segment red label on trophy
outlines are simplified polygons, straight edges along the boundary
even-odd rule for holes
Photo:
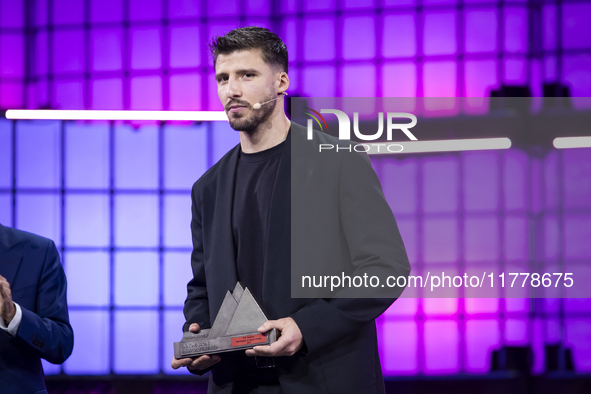
[[[266,336],[265,334],[253,334],[255,335],[250,335],[238,337],[231,338],[231,346],[233,347],[237,346],[248,345],[258,343],[265,342],[267,341]]]
[[[277,339],[279,329],[273,328],[262,334],[257,331],[268,319],[250,292],[249,288],[243,288],[241,284],[237,282],[233,292],[228,291],[211,328],[202,329],[197,332],[185,331],[182,340],[174,343],[175,359],[192,358],[207,354],[214,354],[251,349],[259,344],[273,344]]]

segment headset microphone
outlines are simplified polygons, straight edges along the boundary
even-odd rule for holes
[[[253,105],[253,109],[257,110],[261,108],[261,106],[269,102],[279,99],[281,96],[274,99],[272,99],[262,103],[256,103]],[[287,92],[283,92],[282,95],[283,96],[287,96]]]

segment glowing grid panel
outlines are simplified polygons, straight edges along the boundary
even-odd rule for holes
[[[66,163],[65,174],[66,187],[71,188],[81,188],[104,189],[108,187],[109,183],[109,172],[110,168],[109,155],[109,134],[108,125],[104,124],[92,125],[85,125],[73,123],[66,125],[65,132],[65,142],[66,150],[65,159]]]
[[[43,236],[53,240],[59,246],[62,232],[60,226],[61,218],[61,204],[59,196],[56,194],[45,193],[23,194],[16,194],[16,224],[17,228]]]
[[[75,345],[72,353],[68,360],[62,365],[65,373],[73,375],[105,375],[110,373],[110,348],[109,311],[79,311],[75,310],[69,312],[70,323],[75,333]]]
[[[66,244],[71,246],[94,247],[107,247],[109,243],[110,222],[109,217],[109,197],[105,194],[74,194],[68,193],[65,198],[65,236]]]
[[[159,287],[158,276],[159,257],[157,253],[151,252],[120,252],[115,255],[115,270],[114,274],[115,278],[114,301],[117,306],[153,306],[158,304]]]
[[[158,347],[158,333],[159,329],[158,314],[156,311],[115,311],[115,317],[114,344],[116,350],[113,369],[115,373],[122,374],[153,374],[159,372]]]
[[[164,290],[164,305],[174,307],[183,307],[187,295],[187,289],[186,285],[192,277],[191,265],[187,263],[190,261],[190,251],[185,252],[170,252],[165,254],[164,259]],[[181,328],[184,321],[180,324],[182,325],[176,328],[177,332]]]
[[[0,188],[6,188],[11,187],[12,179],[12,135],[11,122],[6,120],[0,119]]]
[[[61,166],[59,153],[60,149],[61,139],[59,127],[59,123],[54,121],[47,121],[34,124],[26,122],[18,123],[16,141],[17,148],[16,155],[17,160],[16,165],[16,180],[18,188],[55,188],[59,186]]]
[[[110,275],[111,271],[110,256],[108,252],[100,251],[69,251],[64,254],[65,272],[68,279],[68,304],[70,307],[85,306],[109,306],[111,294]]]

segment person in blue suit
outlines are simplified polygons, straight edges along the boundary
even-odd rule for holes
[[[55,364],[63,363],[71,354],[74,340],[72,327],[69,322],[66,293],[67,282],[58,252],[53,241],[37,235],[0,225],[0,393],[5,394],[47,393],[45,385],[41,358]]]

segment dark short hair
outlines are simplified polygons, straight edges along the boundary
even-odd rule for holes
[[[268,29],[260,27],[249,26],[232,30],[222,36],[215,36],[209,44],[209,48],[214,61],[214,69],[218,55],[223,54],[229,54],[236,51],[260,49],[262,53],[263,60],[272,67],[282,68],[284,72],[288,72],[288,54],[286,46],[279,36],[272,32]]]

